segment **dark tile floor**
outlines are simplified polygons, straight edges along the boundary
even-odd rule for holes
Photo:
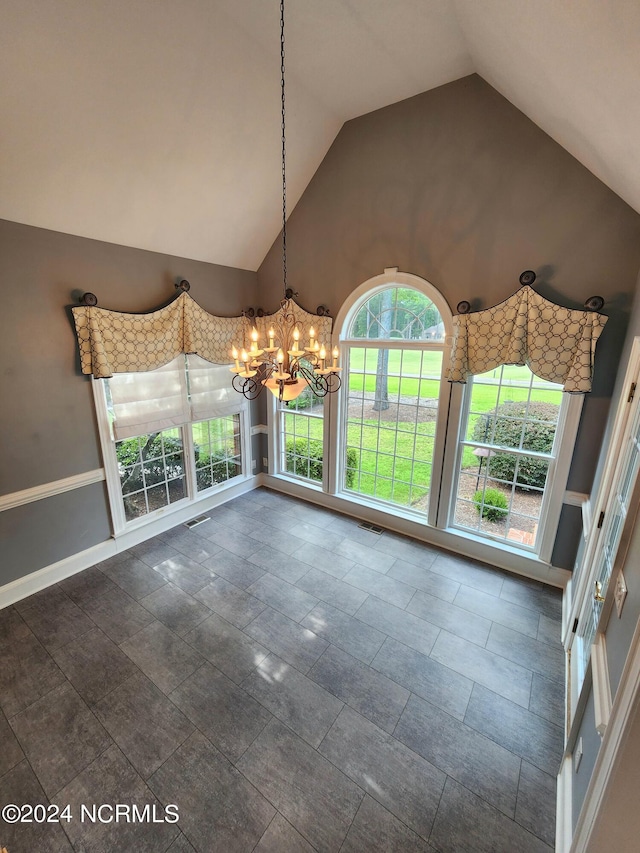
[[[454,556],[387,532],[377,536],[349,519],[260,488],[211,512],[211,519],[189,531],[184,525],[16,604],[0,613],[0,803],[70,805],[70,822],[0,824],[0,841],[13,853],[40,851],[113,851],[255,853],[407,851],[549,853],[554,843],[555,779],[562,751],[563,657],[560,642],[561,592]],[[156,822],[132,820],[81,820],[81,805],[119,804],[155,807]],[[168,803],[178,806],[179,822],[159,822]]]

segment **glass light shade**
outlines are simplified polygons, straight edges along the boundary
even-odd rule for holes
[[[308,384],[307,380],[300,376],[296,380],[287,382],[283,386],[282,398],[280,395],[280,383],[273,377],[264,381],[264,385],[268,388],[277,399],[282,399],[285,403],[294,400],[304,391]]]

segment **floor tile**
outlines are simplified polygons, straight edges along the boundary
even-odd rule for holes
[[[24,754],[4,714],[0,710],[0,776],[3,775],[24,759]]]
[[[538,614],[529,609],[462,584],[454,600],[455,605],[489,619],[493,622],[533,638],[537,638],[538,622]]]
[[[107,693],[136,672],[137,668],[121,649],[97,627],[52,653],[58,665],[84,700],[89,703],[95,703]]]
[[[438,662],[393,639],[388,638],[372,662],[371,666],[417,695],[427,700],[458,719],[463,720],[474,682]]]
[[[386,637],[382,632],[358,619],[350,616],[343,611],[320,602],[301,622],[302,625],[326,640],[366,663],[371,663]]]
[[[167,582],[164,577],[141,559],[136,558],[130,551],[126,559],[104,570],[110,579],[133,598],[137,600],[149,594],[163,585]],[[158,565],[165,560],[159,560],[153,564]],[[175,550],[170,549],[173,555]]]
[[[210,570],[240,588],[245,589],[265,574],[265,570],[251,563],[244,558],[231,553],[222,548],[215,556],[203,563]]]
[[[362,621],[422,653],[426,655],[430,654],[439,633],[439,628],[413,614],[392,605],[371,595],[358,611],[356,617]]]
[[[141,599],[140,603],[160,621],[177,634],[183,636],[211,615],[209,608],[170,582],[162,587],[149,595]]]
[[[167,853],[196,853],[195,849],[181,832],[166,852]]]
[[[529,704],[532,675],[531,671],[500,656],[445,631],[441,631],[431,653],[431,657],[448,667],[526,708]]]
[[[517,853],[552,853],[552,849],[526,830],[479,797],[452,779],[447,779],[442,799],[439,807],[430,841],[442,853]]]
[[[338,546],[342,539],[342,535],[317,524],[301,521],[303,522],[296,522],[293,526],[292,533],[298,538],[309,544],[317,546],[331,551]],[[310,517],[319,520],[315,510],[311,510]],[[308,549],[306,553],[311,554],[313,549]],[[300,554],[300,548],[296,553]]]
[[[411,696],[395,730],[395,737],[420,754],[428,761],[512,818],[515,811],[520,765],[520,759],[510,751],[474,729],[455,719],[430,703],[415,696]]]
[[[455,605],[418,590],[407,607],[407,611],[428,622],[473,643],[484,646],[489,635],[492,623],[489,619],[461,609]]]
[[[542,675],[548,676],[556,680],[562,681],[564,677],[564,652],[561,645],[550,646],[537,640],[510,629],[494,623],[485,647],[489,650]]]
[[[76,819],[64,825],[76,850],[85,853],[105,853],[109,851],[135,851],[139,853],[157,853],[168,848],[179,833],[178,822],[158,822],[166,817],[173,819],[173,811],[165,812],[164,803],[159,802],[116,745],[103,753],[72,781],[56,795],[55,802],[61,805],[69,803],[73,815],[79,816],[81,803],[92,809],[103,804],[110,806],[115,804],[136,805],[141,813],[148,806],[149,820],[127,822],[123,820],[106,822]],[[153,821],[154,809],[157,820]],[[105,815],[113,814],[107,810]]]
[[[281,814],[277,813],[252,853],[314,853],[314,849],[291,825]]]
[[[444,552],[438,552],[438,556],[429,567],[432,572],[444,575],[453,580],[492,595],[500,595],[505,575],[473,561]]]
[[[389,853],[389,851],[403,851],[403,853],[426,853],[433,850],[428,843],[413,832],[375,800],[366,795],[350,828],[344,843],[341,849],[341,853],[361,853],[365,850],[369,853]]]
[[[57,823],[25,823],[21,822],[12,824],[0,821],[1,843],[12,853],[37,853],[72,853],[72,848],[62,827],[68,825]],[[28,762],[24,760],[0,778],[0,804],[10,804],[48,805],[48,800]]]
[[[155,571],[167,580],[191,595],[197,592],[213,580],[215,576],[214,572],[204,567],[201,563],[190,557],[183,554],[179,554],[160,563],[155,567]],[[192,536],[186,532],[185,536]]]
[[[200,666],[204,660],[198,652],[159,622],[154,622],[121,644],[121,648],[142,671],[165,693],[169,693]]]
[[[270,574],[266,574],[246,590],[261,601],[295,621],[300,621],[317,605],[318,599],[314,596]]]
[[[296,586],[313,595],[318,599],[341,610],[350,615],[354,615],[358,609],[368,597],[367,593],[349,584],[335,578],[323,571],[316,569],[309,569],[306,574],[297,581]]]
[[[443,575],[432,572],[423,566],[419,566],[402,560],[396,560],[388,571],[388,575],[428,594],[449,602],[453,601],[460,587],[459,583]]]
[[[126,681],[101,700],[94,709],[95,714],[141,777],[145,779],[155,772],[183,741],[193,733],[194,727],[170,700],[141,672]]]
[[[328,646],[328,642],[317,635],[312,631],[269,607],[268,607],[246,627],[245,633],[252,637],[268,649],[305,674],[322,654]]]
[[[9,608],[7,615],[3,614],[0,620],[0,707],[9,718],[30,705],[55,687],[65,682],[65,676],[23,620],[17,611]]]
[[[197,851],[224,851],[228,853],[245,853],[252,850],[264,833],[275,813],[275,809],[228,761],[225,757],[200,734],[196,731],[149,780],[149,786],[163,803],[175,803],[179,809],[181,830]]]
[[[70,684],[66,683],[56,688],[26,709],[11,719],[11,726],[48,797],[52,796],[70,781],[112,743],[110,737]]]
[[[562,591],[540,582],[513,576],[506,576],[500,595],[502,599],[515,603],[541,613],[554,620],[562,620]]]
[[[273,714],[314,747],[318,746],[335,720],[344,703],[275,655],[269,655],[243,683],[242,687]]]
[[[370,569],[383,573],[387,573],[396,562],[396,558],[390,555],[376,549],[370,545],[366,545],[351,538],[344,538],[334,549],[335,554],[343,556],[353,563],[365,566]]]
[[[314,544],[306,543],[294,552],[294,557],[308,568],[311,567],[318,568],[328,574],[331,574],[334,578],[343,579],[349,570],[353,568],[355,564],[354,560],[330,550],[328,541],[324,541],[325,547],[319,544]],[[341,537],[338,537],[338,543],[343,541]]]
[[[318,750],[371,796],[421,836],[428,839],[445,781],[446,775],[410,749],[350,708],[345,706]]]
[[[213,614],[184,637],[185,641],[194,648],[205,658],[238,684],[267,656],[268,650],[256,641],[217,614]]]
[[[219,546],[197,533],[197,527],[192,530],[181,525],[161,535],[161,539],[180,553],[174,558],[168,558],[178,561],[184,556],[198,564],[202,563],[220,550]],[[177,584],[176,575],[167,578]],[[182,586],[188,592],[198,591]],[[158,564],[154,568],[158,569]]]
[[[409,586],[388,576],[361,565],[357,565],[345,575],[344,580],[360,589],[401,608],[406,607],[415,592],[415,588]]]
[[[259,540],[216,521],[212,521],[202,525],[203,535],[212,542],[238,556],[246,558],[260,549],[263,545]]]
[[[556,725],[479,685],[475,685],[465,717],[465,723],[484,734],[547,773],[554,775],[558,774],[563,748],[563,730],[561,725]]]
[[[555,845],[555,827],[556,793],[557,782],[555,777],[547,774],[523,760],[521,771],[515,818],[518,823],[530,832],[538,837],[551,847]]]
[[[237,627],[242,628],[254,619],[265,607],[264,603],[247,592],[221,577],[218,577],[194,595],[196,599]]]
[[[46,594],[51,590],[45,590],[37,597],[31,597],[19,603],[20,614],[35,635],[47,650],[51,651],[60,647],[90,630],[94,627],[87,615],[62,592],[54,588],[50,596]]]
[[[73,602],[82,608],[86,602],[92,600],[117,587],[104,573],[94,566],[61,581],[58,585]]]
[[[562,623],[560,619],[552,619],[540,613],[539,620],[537,639],[542,642],[552,645],[561,645]]]
[[[401,560],[414,564],[420,567],[427,568],[433,563],[439,552],[427,545],[405,536],[386,531],[378,537],[373,546],[375,549]]]
[[[565,708],[565,688],[563,680],[546,678],[534,672],[533,677],[529,710],[549,721],[561,726],[564,724]]]
[[[238,767],[249,780],[320,853],[334,853],[339,850],[363,797],[362,791],[328,761],[278,720],[273,720],[240,760]]]
[[[155,537],[138,544],[129,549],[127,553],[127,558],[133,556],[153,568],[167,559],[176,556],[176,550],[169,545],[160,537]]]
[[[205,664],[171,693],[170,698],[197,727],[229,760],[236,762],[272,718],[272,714],[245,691],[210,664]]]
[[[83,606],[84,610],[95,624],[99,626],[113,641],[119,644],[126,640],[155,620],[152,614],[132,599],[129,595],[119,588],[115,588],[94,600],[88,600]]]
[[[309,677],[387,732],[392,732],[409,697],[409,691],[375,670],[338,648],[331,645],[309,672]]]
[[[301,578],[308,570],[308,566],[304,563],[297,559],[271,547],[265,545],[249,557],[248,561],[260,568],[265,572],[269,572],[279,578],[292,584]]]

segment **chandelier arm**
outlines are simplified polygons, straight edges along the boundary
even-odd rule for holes
[[[257,398],[262,391],[263,387],[261,383],[252,377],[242,377],[235,373],[232,380],[232,385],[235,390],[243,395],[247,400],[253,400]]]

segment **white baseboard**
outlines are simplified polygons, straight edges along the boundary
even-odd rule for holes
[[[556,801],[556,826],[555,853],[569,853],[572,840],[572,790],[573,768],[572,756],[568,755],[563,761],[557,778]]]
[[[108,558],[116,553],[115,540],[107,540],[55,563],[10,582],[0,587],[0,610],[10,605],[94,565],[99,562]]]
[[[112,538],[8,583],[0,587],[0,610],[73,575],[184,522],[255,488],[259,485],[259,477],[253,476],[230,487],[184,507],[173,513],[169,513],[150,523]]]

